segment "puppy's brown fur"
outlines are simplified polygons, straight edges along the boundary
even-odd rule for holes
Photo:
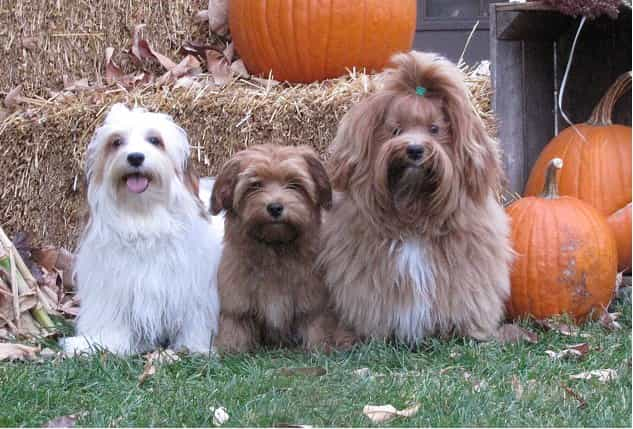
[[[488,338],[495,332],[504,312],[504,303],[509,293],[509,266],[512,254],[508,239],[508,219],[494,196],[502,177],[496,142],[488,137],[481,121],[471,105],[461,72],[452,63],[436,55],[412,52],[393,57],[395,67],[387,72],[384,88],[355,106],[344,116],[331,150],[330,170],[334,188],[339,191],[323,227],[324,245],[319,262],[326,270],[326,279],[341,319],[363,336],[385,338],[395,337],[414,344],[427,335],[456,333],[481,339]]]
[[[216,214],[225,208],[225,242],[218,275],[221,309],[220,329],[215,343],[219,350],[227,352],[242,352],[250,350],[261,344],[274,345],[290,345],[299,341],[305,348],[326,347],[335,343],[336,320],[328,308],[329,298],[327,289],[314,267],[320,243],[321,210],[331,207],[331,187],[325,170],[313,151],[307,147],[294,147],[262,145],[250,148],[235,155],[223,168],[215,184],[211,200],[211,211]],[[271,204],[281,205],[283,210],[277,218],[269,211]]]

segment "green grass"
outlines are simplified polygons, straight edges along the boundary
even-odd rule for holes
[[[328,356],[287,351],[272,351],[222,359],[186,358],[173,364],[159,367],[156,375],[139,387],[137,379],[143,368],[143,358],[122,359],[106,354],[80,359],[68,359],[59,361],[0,364],[0,426],[39,426],[57,416],[86,412],[77,425],[89,426],[213,426],[211,407],[224,406],[231,417],[225,426],[277,426],[286,424],[305,424],[319,426],[373,426],[361,411],[366,404],[392,404],[398,409],[419,401],[421,408],[415,417],[392,420],[385,425],[394,426],[631,426],[631,304],[630,295],[615,306],[621,312],[622,331],[608,332],[595,323],[586,325],[581,332],[591,337],[568,337],[531,327],[539,336],[539,343],[503,345],[458,339],[446,340],[431,339],[415,351],[399,346],[377,343],[361,346],[351,352]],[[592,351],[581,360],[552,361],[543,351],[550,349],[557,351],[578,342],[589,342]],[[619,376],[607,384],[594,380],[570,380],[568,376],[584,371],[613,367]],[[279,368],[319,366],[328,370],[324,376],[284,376]],[[561,381],[586,400],[587,406],[581,409],[577,400],[565,394]],[[488,385],[476,392],[472,382],[464,378],[465,370]],[[519,400],[512,389],[513,375],[524,385],[523,395]],[[359,377],[353,370],[369,367],[372,377]]]

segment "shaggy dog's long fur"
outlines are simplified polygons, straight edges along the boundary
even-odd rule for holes
[[[384,88],[355,106],[344,116],[331,150],[330,169],[334,189],[338,191],[323,227],[324,246],[319,263],[326,268],[326,281],[340,317],[362,337],[395,338],[412,344],[431,334],[447,335],[451,333],[485,339],[494,333],[503,317],[505,301],[509,293],[509,266],[512,254],[508,238],[509,230],[508,219],[495,197],[502,175],[496,143],[486,133],[482,123],[471,105],[461,72],[451,62],[432,54],[413,52],[393,57],[395,68],[388,70]]]
[[[218,323],[219,307],[216,283],[217,268],[221,251],[222,229],[221,219],[216,219],[213,225],[197,196],[197,186],[195,178],[188,168],[189,146],[186,133],[166,115],[148,112],[140,108],[130,109],[118,103],[112,107],[101,127],[97,129],[87,151],[88,202],[90,218],[79,245],[75,271],[81,305],[76,327],[76,337],[64,338],[63,345],[67,352],[89,352],[100,346],[120,355],[140,353],[161,346],[198,352],[209,352]]]
[[[328,308],[328,292],[314,266],[320,244],[321,211],[331,206],[331,187],[325,170],[313,151],[307,147],[293,147],[262,145],[250,148],[237,154],[224,166],[215,183],[211,200],[212,212],[216,214],[225,209],[225,242],[218,275],[218,284],[221,300],[220,326],[216,344],[221,352],[242,352],[252,350],[260,345],[291,345],[300,342],[305,348],[328,347],[336,329],[336,320]]]

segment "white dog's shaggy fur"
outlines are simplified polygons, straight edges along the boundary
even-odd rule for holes
[[[212,340],[217,332],[219,309],[216,281],[223,231],[222,219],[209,219],[197,195],[197,184],[188,169],[189,146],[186,133],[165,114],[152,113],[140,108],[129,109],[118,103],[110,110],[103,125],[97,129],[87,151],[88,199],[90,218],[79,245],[75,272],[81,306],[77,321],[76,336],[62,340],[66,353],[89,352],[99,347],[121,355],[141,353],[160,346],[197,352],[209,352],[212,348]]]

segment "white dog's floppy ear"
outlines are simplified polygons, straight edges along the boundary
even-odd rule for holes
[[[237,184],[239,174],[241,170],[239,158],[235,157],[226,162],[216,179],[211,197],[210,205],[212,214],[215,215],[219,214],[223,210],[231,210],[233,206],[234,191]]]

